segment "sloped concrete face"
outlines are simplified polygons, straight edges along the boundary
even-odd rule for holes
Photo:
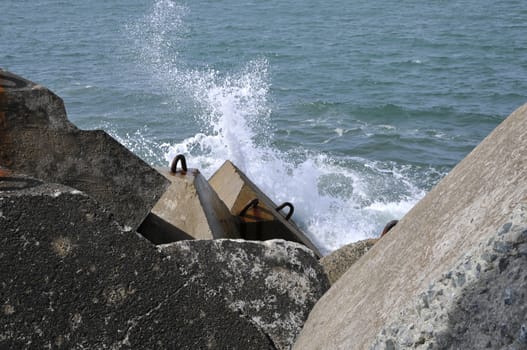
[[[118,222],[135,230],[144,219],[169,184],[162,176],[104,132],[99,130],[89,131],[80,130],[68,121],[63,102],[60,98],[47,89],[8,72],[0,70],[0,165],[47,181],[64,184],[82,190],[103,204],[114,213]]]
[[[427,349],[527,349],[527,202],[518,205],[502,227],[498,229],[493,238],[486,242],[482,242],[466,253],[456,266],[444,274],[407,306],[390,323],[383,327],[375,339],[373,349],[400,348]]]
[[[313,252],[300,244],[281,240],[273,240],[262,242],[223,239],[203,241],[185,241],[159,246],[160,250],[172,257],[174,261],[192,261],[190,268],[203,272],[202,276],[197,278],[195,282],[205,294],[220,294],[231,311],[238,313],[245,319],[258,326],[269,338],[277,349],[289,349],[300,330],[314,304],[329,287],[327,277]],[[185,271],[190,267],[180,266],[180,271]],[[238,333],[233,329],[233,334]]]
[[[235,220],[225,205],[197,169],[190,169],[183,171],[171,172],[169,168],[157,168],[159,172],[171,182],[170,186],[153,208],[150,215],[140,229],[142,234],[156,244],[168,243],[182,239],[196,239],[239,238],[240,236]],[[160,227],[149,228],[144,225],[160,219],[169,225],[167,229]],[[179,235],[171,234],[171,226],[184,233]]]
[[[234,311],[225,303],[223,295],[207,293],[197,281],[203,274],[188,260],[177,261],[156,251],[155,247],[137,235],[124,230],[112,219],[112,215],[84,193],[62,185],[47,184],[40,180],[19,175],[3,169],[0,179],[0,241],[2,246],[0,260],[0,349],[36,348],[86,349],[274,349],[273,344],[257,325]]]
[[[239,217],[241,225],[241,233],[243,238],[253,240],[283,239],[296,242],[303,244],[313,250],[318,257],[322,256],[319,250],[296,225],[292,219],[287,220],[279,213],[275,210],[278,206],[267,196],[239,169],[231,161],[226,161],[209,180],[211,186],[225,204],[232,214]],[[258,198],[258,204],[250,207],[241,216],[240,214],[250,201]]]
[[[493,316],[491,323],[508,325],[500,339],[509,339],[507,344],[522,341],[522,326],[525,321],[525,309],[509,307],[503,298],[496,302],[490,301],[491,297],[503,292],[510,302],[524,300],[525,280],[516,283],[516,278],[524,278],[512,266],[523,266],[519,256],[524,249],[524,239],[519,233],[525,225],[525,215],[517,217],[516,221],[510,221],[514,209],[522,205],[527,198],[527,182],[524,177],[527,166],[527,104],[513,113],[459,164],[382,239],[341,277],[315,306],[295,345],[294,349],[346,349],[430,347],[442,348],[440,344],[464,344],[455,324],[449,324],[449,320],[471,320],[478,323],[471,326],[466,322],[462,327],[471,328],[471,340],[489,333],[481,316],[485,315],[477,307],[460,310],[459,305],[467,305],[479,298],[470,291],[484,290],[484,284],[493,285],[481,298],[488,300]],[[412,308],[425,300],[429,287],[432,291],[424,307],[435,309],[433,329],[421,329],[422,324],[400,321],[414,319]],[[499,237],[504,228],[515,226],[515,233],[504,241]],[[448,294],[452,290],[441,284],[454,284],[462,287]],[[395,338],[389,330],[391,324],[399,331]],[[473,267],[458,268],[466,262]],[[500,271],[500,260],[502,274],[488,271]],[[425,318],[426,309],[420,316]],[[495,246],[492,242],[502,242]],[[402,331],[405,326],[409,332]]]

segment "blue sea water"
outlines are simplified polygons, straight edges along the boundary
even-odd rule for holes
[[[0,0],[0,67],[47,86],[64,99],[70,119],[83,129],[103,128],[152,165],[166,165],[176,153],[185,153],[189,165],[210,176],[226,159],[231,159],[277,202],[290,201],[295,204],[295,219],[325,253],[351,241],[377,236],[387,221],[401,217],[513,110],[527,101],[527,2],[512,0],[357,1],[199,0],[116,0],[110,1]]]

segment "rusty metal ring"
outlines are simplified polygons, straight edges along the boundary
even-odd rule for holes
[[[259,202],[258,198],[254,198],[246,204],[244,208],[240,211],[239,216],[244,216],[248,209],[252,207],[255,208],[258,206]]]
[[[288,207],[289,207],[289,211],[287,215],[285,217],[286,220],[289,220],[293,214],[294,212],[294,207],[292,203],[288,202],[284,202],[284,203],[278,206],[275,210],[278,212],[282,210],[283,208]]]
[[[178,154],[173,160],[170,167],[170,171],[173,173],[176,173],[177,171],[177,166],[179,161],[181,161],[181,164],[182,172],[185,173],[187,172],[187,168],[186,161],[185,157],[181,154]]]

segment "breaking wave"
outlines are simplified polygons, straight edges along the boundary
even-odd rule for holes
[[[152,11],[141,21],[128,28],[136,41],[142,66],[147,67],[150,75],[174,100],[174,122],[182,122],[192,117],[192,128],[196,129],[188,138],[171,140],[157,146],[168,165],[176,154],[185,154],[190,167],[197,167],[208,177],[228,158],[240,168],[277,203],[289,201],[295,204],[295,214],[293,218],[322,251],[327,253],[349,242],[377,236],[386,222],[404,215],[426,192],[413,180],[422,173],[423,169],[386,162],[329,154],[303,147],[301,139],[295,147],[278,147],[271,115],[272,107],[268,61],[260,56],[243,64],[238,71],[220,71],[206,67],[195,68],[179,59],[179,45],[186,30],[183,17],[189,12],[187,8],[171,0],[155,1]],[[141,145],[149,144],[139,135]],[[342,130],[336,129],[338,136],[342,137]]]

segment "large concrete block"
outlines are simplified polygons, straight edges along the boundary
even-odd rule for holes
[[[260,325],[244,316],[225,302],[223,293],[214,293],[202,288],[201,280],[204,273],[214,273],[214,265],[205,271],[180,254],[177,261],[161,253],[140,236],[124,230],[112,219],[112,215],[84,193],[66,186],[50,184],[3,170],[0,179],[0,265],[0,348],[5,349],[208,349],[275,349],[273,343]],[[286,268],[288,262],[284,261],[277,269]]]
[[[502,123],[428,194],[384,237],[340,278],[314,307],[295,345],[294,349],[333,349],[466,348],[521,348],[527,345],[526,326],[526,247],[527,213],[525,203],[527,199],[527,104],[517,110]]]
[[[64,184],[82,190],[99,201],[114,213],[118,222],[135,230],[147,215],[168,185],[168,181],[136,156],[103,131],[98,130],[90,131],[80,130],[68,121],[63,101],[48,89],[6,71],[0,70],[0,165],[52,182]]]
[[[402,309],[401,313],[392,316],[377,335],[371,348],[376,349],[398,348],[427,349],[527,349],[527,201],[518,205],[507,219],[505,224],[495,232],[495,236],[486,242],[482,242],[465,254],[452,269],[445,273]]]
[[[228,209],[211,187],[198,169],[187,169],[185,159],[180,155],[175,158],[170,168],[158,168],[157,170],[171,182],[170,186],[153,208],[151,212],[139,229],[140,233],[157,245],[185,239],[241,238],[235,218],[231,215]],[[182,168],[177,169],[178,159],[182,160]]]
[[[192,266],[180,266],[181,272],[189,269],[202,271],[202,277],[198,277],[195,282],[204,293],[213,295],[218,294],[222,295],[230,310],[238,313],[260,328],[269,338],[277,349],[290,349],[295,339],[314,304],[330,286],[320,263],[312,251],[300,244],[281,240],[271,240],[263,242],[221,239],[202,241],[197,240],[178,242],[160,246],[160,250],[171,256],[175,262],[182,261],[192,261]],[[233,329],[233,334],[238,333]]]
[[[297,226],[292,219],[287,219],[277,210],[278,206],[266,195],[239,169],[231,162],[227,160],[213,175],[209,180],[209,183],[229,209],[231,213],[239,218],[241,222],[241,233],[243,238],[255,240],[282,239],[297,242],[303,244],[313,250],[318,257],[322,256],[319,250]],[[292,213],[293,208],[290,207],[288,215]]]

